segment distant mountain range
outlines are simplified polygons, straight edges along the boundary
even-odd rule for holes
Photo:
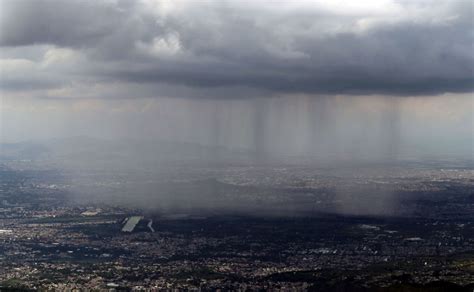
[[[440,157],[434,158],[425,158],[407,157],[395,160],[373,159],[361,157],[353,157],[349,159],[328,153],[323,156],[291,156],[279,154],[261,153],[259,157],[254,150],[246,149],[233,149],[221,146],[209,146],[196,143],[154,140],[114,139],[116,140],[94,138],[86,136],[75,136],[67,138],[55,139],[45,141],[28,141],[16,143],[0,143],[0,161],[17,160],[29,160],[61,166],[77,168],[108,168],[112,167],[122,169],[151,169],[169,164],[184,163],[226,163],[233,162],[237,163],[290,164],[296,164],[300,165],[309,164],[325,165],[333,167],[339,164],[370,163],[379,163],[397,165],[407,163],[436,164],[441,163],[446,167],[448,162],[451,167],[472,167],[474,160],[452,157],[446,160]]]
[[[50,160],[67,163],[71,162],[78,163],[114,163],[127,164],[132,162],[137,163],[171,162],[190,161],[215,161],[233,159],[247,159],[253,156],[252,151],[244,150],[240,149],[238,150],[217,146],[207,146],[194,143],[151,140],[134,140],[130,139],[114,140],[101,139],[84,136],[75,136],[70,138],[55,139],[44,142],[30,142],[8,143],[0,144],[0,159],[5,160]]]
[[[28,160],[37,159],[50,151],[46,146],[41,144],[30,142],[21,142],[17,143],[0,143],[0,159],[5,160],[19,160],[24,159]]]

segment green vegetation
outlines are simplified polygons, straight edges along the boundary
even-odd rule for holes
[[[9,279],[0,283],[0,291],[32,291],[31,289],[27,289],[26,287],[21,280],[22,279],[12,278],[10,279]]]
[[[99,215],[97,216],[70,216],[54,217],[50,217],[38,218],[26,221],[24,222],[27,224],[41,224],[62,223],[71,223],[90,222],[110,220],[117,220],[121,218],[123,216],[117,215]]]

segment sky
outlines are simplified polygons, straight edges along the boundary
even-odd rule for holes
[[[170,140],[248,149],[289,155],[324,154],[335,151],[337,155],[381,155],[400,148],[397,152],[451,156],[455,154],[465,158],[473,158],[474,102],[473,1],[446,0],[442,1],[417,0],[313,1],[203,1],[41,0],[0,0],[0,133],[2,141],[11,142],[83,135],[111,139],[121,138]]]

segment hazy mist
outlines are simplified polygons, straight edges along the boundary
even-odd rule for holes
[[[5,0],[1,2],[0,41],[0,120],[1,158],[41,161],[43,166],[59,170],[67,180],[83,182],[74,191],[75,197],[115,202],[125,198],[126,204],[136,203],[141,207],[164,206],[168,209],[259,210],[259,204],[247,199],[221,202],[216,198],[239,186],[232,182],[220,185],[234,166],[265,167],[269,173],[277,173],[270,166],[284,165],[341,168],[366,163],[396,165],[400,162],[458,161],[471,162],[473,158],[474,115],[473,78],[473,11],[471,1],[366,1],[343,4],[337,1],[300,1],[294,2],[238,1],[13,1]],[[398,205],[392,189],[376,190],[377,196],[360,201],[357,194],[376,192],[361,188],[343,189],[333,186],[327,195],[344,203],[339,206],[318,206],[344,213],[391,213]],[[265,208],[288,214],[302,209],[298,206],[269,206]],[[288,185],[297,179],[296,170],[287,170],[281,180]],[[244,167],[232,175],[243,177],[252,172]],[[351,175],[340,177],[344,182],[359,171],[354,169]],[[184,187],[172,181],[185,177]]]

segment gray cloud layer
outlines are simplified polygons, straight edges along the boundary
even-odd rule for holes
[[[9,65],[2,68],[1,87],[4,91],[33,90],[103,84],[134,84],[144,88],[144,93],[133,94],[167,94],[174,90],[169,85],[194,89],[198,92],[215,88],[219,95],[222,88],[249,88],[272,93],[307,93],[392,94],[396,95],[437,94],[445,92],[471,92],[474,88],[472,43],[474,34],[472,1],[364,1],[359,5],[338,5],[323,1],[311,3],[303,2],[221,1],[208,2],[194,1],[113,1],[5,0],[1,2],[0,42],[2,57]],[[35,49],[41,53],[38,59],[33,58]],[[193,90],[187,90],[182,94],[193,95]]]

